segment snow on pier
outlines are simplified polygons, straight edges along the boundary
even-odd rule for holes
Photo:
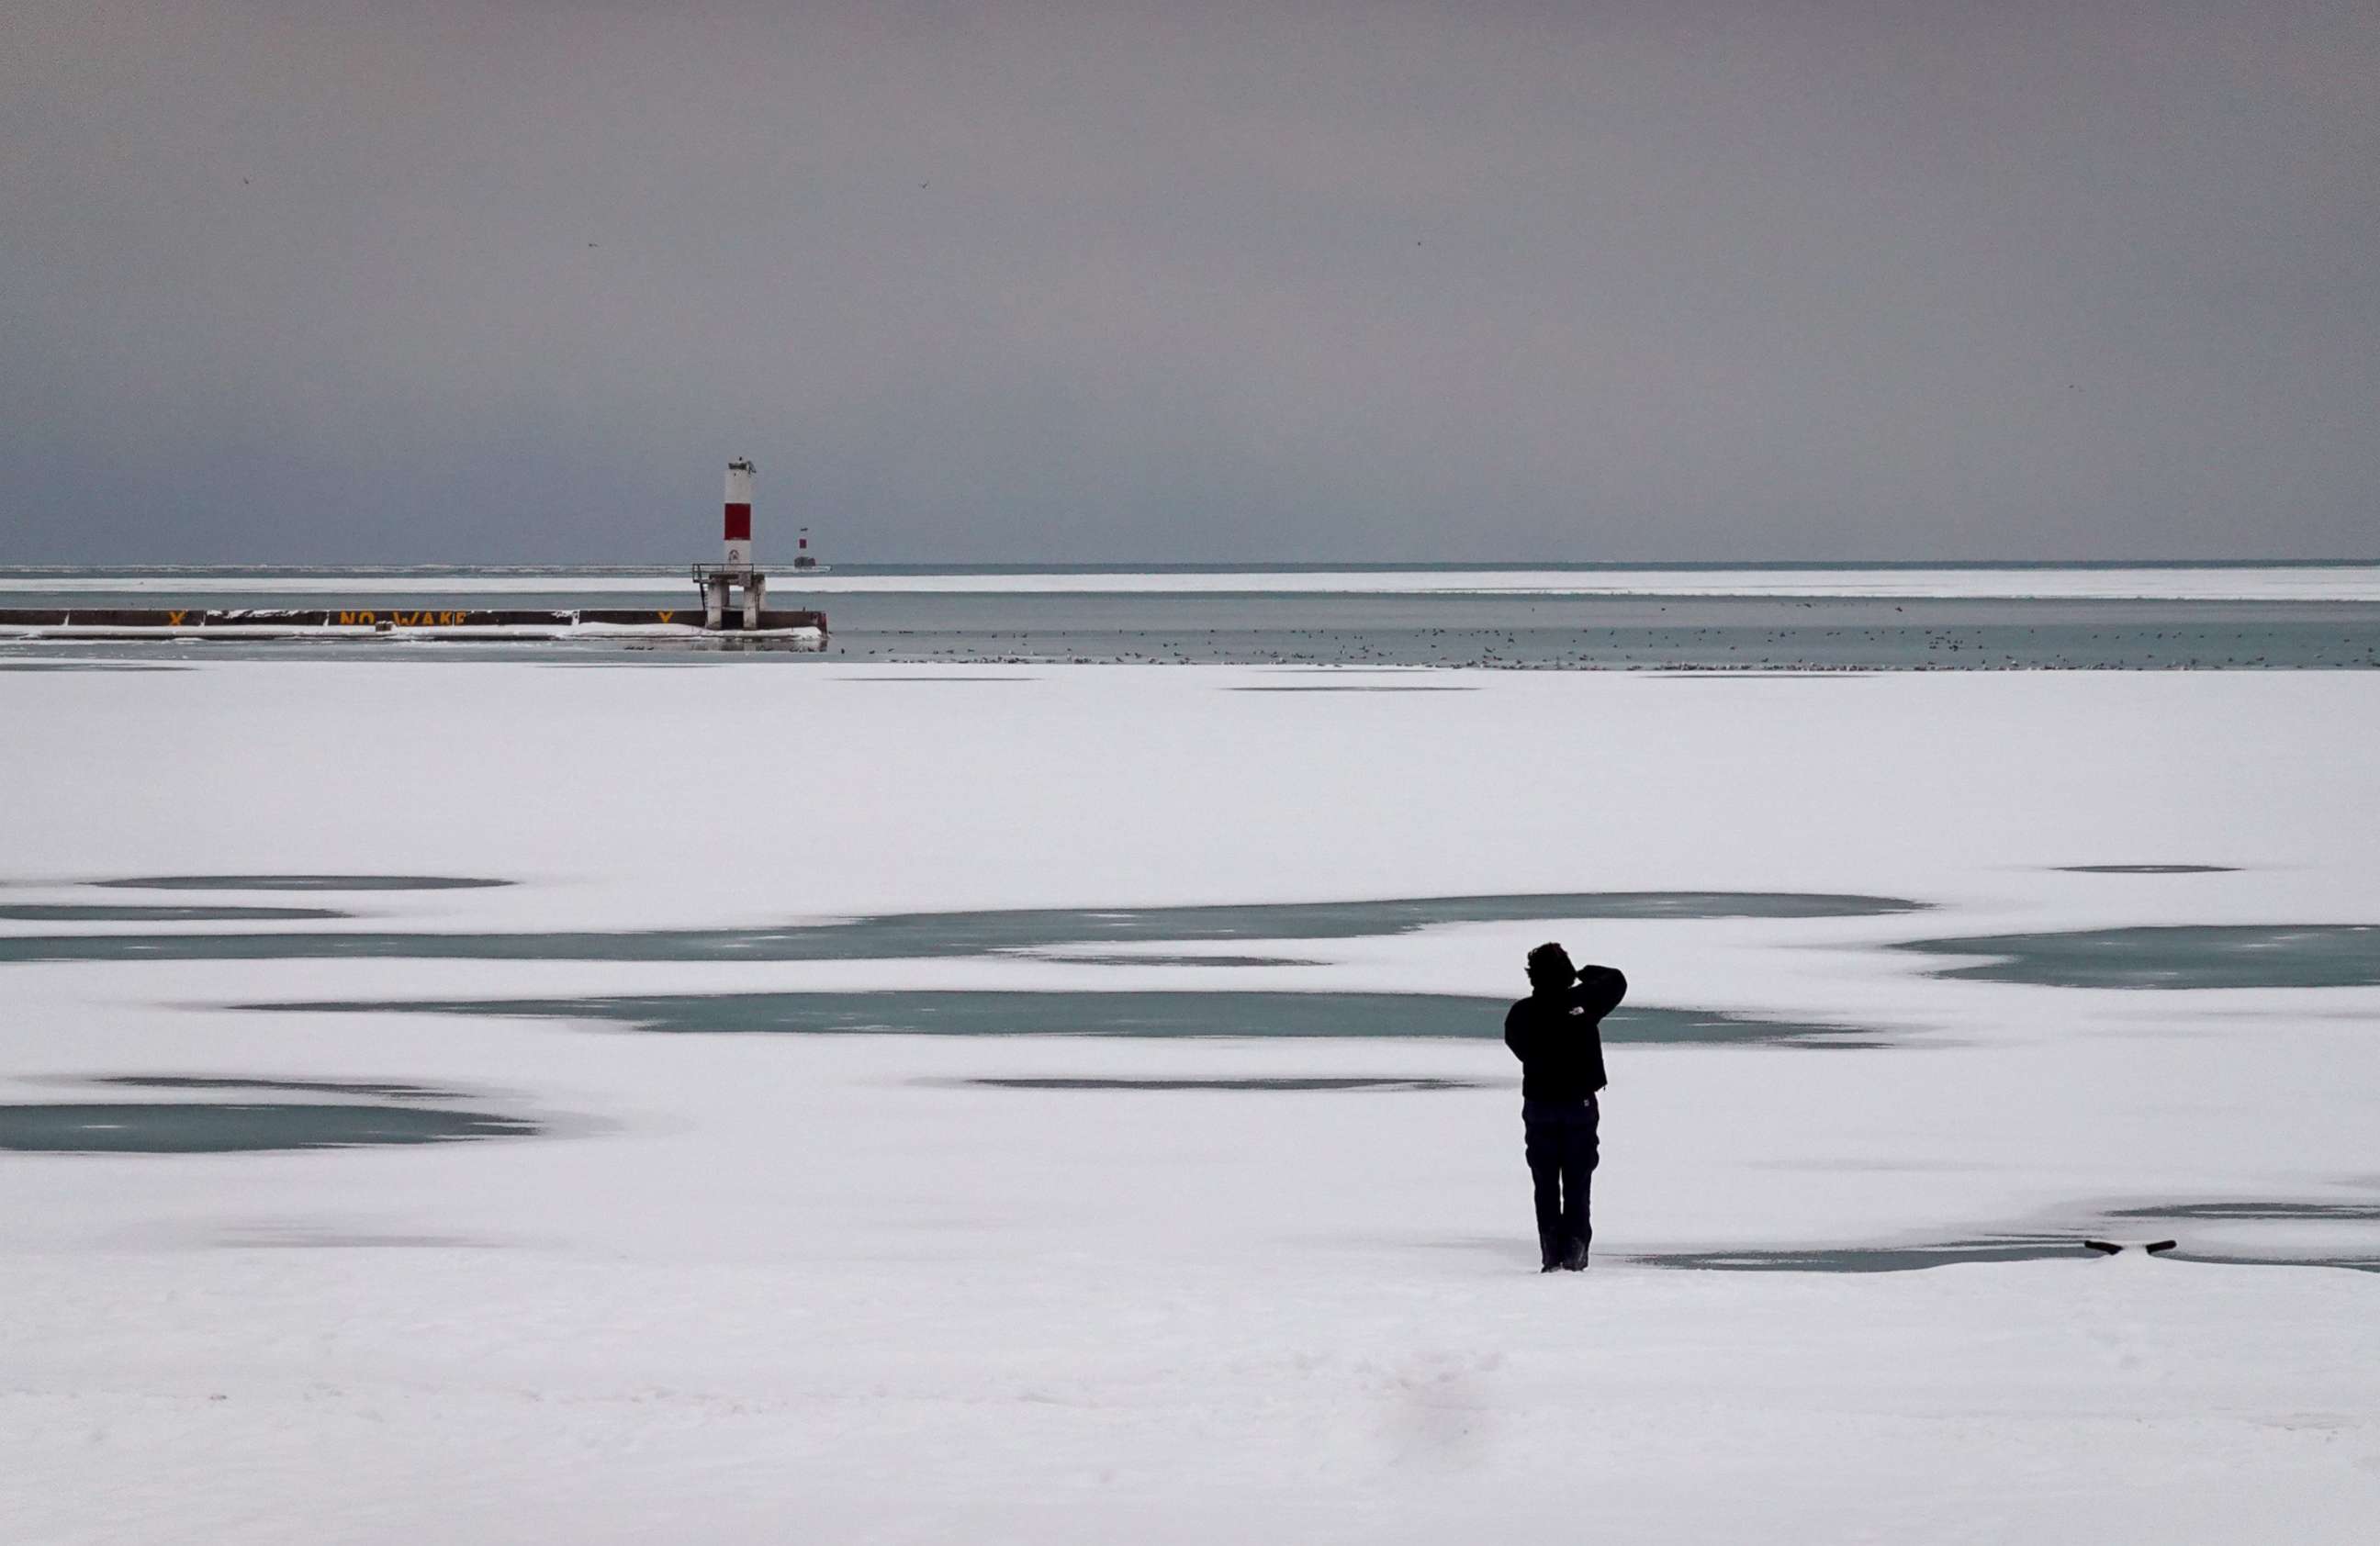
[[[296,639],[395,634],[476,639],[551,639],[597,634],[688,637],[722,632],[824,646],[826,615],[813,610],[728,611],[708,627],[702,609],[483,609],[377,605],[311,609],[80,608],[64,609],[0,609],[0,637]]]

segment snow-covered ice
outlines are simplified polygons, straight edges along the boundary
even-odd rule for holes
[[[1199,967],[1156,945],[907,960],[710,962],[368,959],[0,963],[0,1104],[280,1098],[102,1078],[407,1083],[541,1126],[541,1136],[407,1147],[180,1155],[0,1153],[0,1540],[1356,1540],[1361,1539],[2363,1540],[2380,1510],[2380,1274],[2274,1262],[2380,1257],[2379,987],[2117,991],[1943,979],[1895,941],[2145,924],[2380,923],[2380,673],[1968,674],[1675,681],[1630,675],[1463,673],[1463,694],[1245,694],[1292,674],[1247,668],[1038,668],[1001,688],[747,662],[562,670],[520,663],[220,662],[180,672],[0,675],[0,902],[310,903],[352,915],[318,923],[0,923],[5,933],[660,930],[929,911],[1676,889],[1864,893],[1930,904],[1906,915],[1486,924],[1197,948],[1311,964]],[[1875,1027],[1884,1048],[1614,1046],[1592,1272],[1537,1276],[1511,1061],[1486,1025],[1435,1042],[647,1034],[595,1021],[240,1009],[232,1005],[815,990],[1518,992],[1520,955],[1544,936],[1629,971],[1634,1001]],[[2112,1229],[2180,1238],[2189,1260],[2072,1256],[1894,1273],[1679,1271],[1662,1255],[1912,1245]],[[502,877],[509,887],[413,891],[96,890],[124,876],[391,874]],[[1420,1089],[1276,1091],[1267,1079],[1439,1081]],[[2216,874],[2070,874],[2091,864],[2220,864]],[[1195,1090],[1032,1087],[1065,1080],[1245,1082]]]

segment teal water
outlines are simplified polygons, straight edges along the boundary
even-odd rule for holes
[[[2237,866],[2204,864],[2097,864],[2058,866],[2060,873],[2096,875],[2169,876],[2237,873]]]
[[[298,875],[245,874],[241,875],[161,876],[101,879],[89,884],[113,888],[158,890],[410,891],[484,888],[512,885],[508,879],[379,874],[366,875]]]
[[[457,1091],[409,1083],[370,1081],[262,1077],[167,1075],[114,1075],[70,1082],[121,1088],[176,1091],[201,1091],[260,1090],[370,1097],[401,1100],[460,1100],[466,1098]]]
[[[1935,969],[1944,978],[2068,987],[2147,989],[2297,988],[2380,985],[2380,924],[2324,924],[2289,925],[2168,925],[1941,938],[1897,943],[1891,948],[1927,955],[1989,958]]]
[[[1860,1273],[1906,1272],[1965,1263],[2070,1260],[2079,1265],[2103,1258],[2084,1246],[2080,1236],[1998,1237],[1921,1245],[1857,1245],[1730,1251],[1653,1253],[1630,1256],[1628,1260],[1664,1268],[1741,1272]],[[2362,1272],[2380,1272],[2380,1258],[2356,1255],[2300,1255],[2252,1252],[2192,1252],[2185,1248],[2153,1258],[2176,1266],[2191,1263],[2337,1268]]]
[[[345,918],[351,915],[334,909],[293,907],[221,905],[60,904],[0,904],[0,920],[45,923],[103,922],[118,923],[266,922],[317,921]]]
[[[2066,1229],[2019,1228],[1939,1242],[1825,1244],[1733,1251],[1658,1253],[1635,1258],[1654,1265],[1712,1270],[1851,1273],[1907,1271],[1969,1262],[2092,1258],[2085,1239],[2116,1239],[2136,1246],[2150,1238],[2174,1238],[2178,1248],[2155,1257],[2161,1262],[2320,1266],[2380,1272],[2379,1240],[2362,1230],[2362,1249],[2338,1249],[2338,1241],[2310,1246],[2285,1227],[2310,1223],[2350,1225],[2380,1224],[2380,1202],[2325,1200],[2180,1201],[2126,1205],[2081,1205],[2061,1211]],[[2192,1241],[2192,1225],[2224,1225],[2219,1246]],[[2275,1232],[2258,1230],[2260,1224],[2285,1226]]]
[[[1902,1272],[1964,1263],[2071,1260],[2079,1263],[2095,1258],[2077,1236],[2034,1235],[1958,1239],[1918,1245],[1847,1245],[1700,1252],[1656,1252],[1631,1256],[1629,1260],[1660,1267],[1694,1270],[1851,1274]]]
[[[1046,1035],[1143,1038],[1500,1038],[1508,999],[1446,995],[1223,991],[1220,992],[893,991],[744,993],[458,1000],[338,1000],[242,1005],[237,1009],[280,1015],[399,1013],[592,1021],[650,1033],[818,1034],[880,1033],[968,1036]],[[1874,1030],[1843,1024],[1791,1021],[1696,1009],[1624,1006],[1601,1022],[1606,1044],[1875,1048],[1893,1045]]]
[[[959,1087],[1044,1092],[1150,1093],[1418,1093],[1484,1088],[1483,1081],[1435,1078],[1355,1077],[1105,1077],[1019,1076],[1015,1077],[987,1077],[943,1081]]]
[[[1639,919],[1802,918],[1868,917],[1919,912],[1924,904],[1900,899],[1850,894],[1761,892],[1620,892],[1499,895],[1331,902],[1227,905],[1103,910],[1065,909],[880,915],[845,922],[694,930],[475,934],[423,932],[361,932],[61,935],[0,936],[0,961],[382,959],[563,960],[661,961],[785,961],[953,958],[1099,945],[1342,939],[1390,936],[1437,924]],[[1250,956],[1238,964],[1273,964],[1276,958]],[[240,877],[248,889],[263,877]]]
[[[2220,1201],[2164,1203],[2117,1209],[2107,1213],[2107,1218],[2171,1222],[2353,1223],[2380,1223],[2380,1202],[2352,1202],[2294,1201]]]
[[[51,1153],[144,1154],[222,1153],[431,1143],[535,1135],[538,1125],[517,1118],[468,1110],[414,1105],[294,1102],[155,1103],[79,1102],[0,1105],[0,1151]]]

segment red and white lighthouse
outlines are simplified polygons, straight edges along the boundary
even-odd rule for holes
[[[754,568],[751,535],[751,513],[755,465],[748,458],[730,461],[725,474],[723,527],[723,562],[718,565],[696,564],[693,576],[704,598],[706,629],[716,631],[722,626],[732,593],[740,589],[743,597],[743,626],[747,632],[760,629],[765,602],[767,576]]]
[[[725,567],[748,570],[752,565],[751,518],[755,465],[748,458],[730,461],[725,474],[723,534]]]

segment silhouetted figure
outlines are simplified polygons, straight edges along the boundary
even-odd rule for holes
[[[1533,1178],[1543,1272],[1585,1267],[1591,1240],[1591,1178],[1598,1158],[1598,1093],[1607,1084],[1598,1025],[1624,996],[1627,984],[1621,972],[1603,966],[1574,967],[1562,945],[1548,942],[1529,952],[1525,965],[1533,993],[1513,1005],[1505,1019],[1505,1042],[1524,1066],[1523,1099],[1526,1158]]]

